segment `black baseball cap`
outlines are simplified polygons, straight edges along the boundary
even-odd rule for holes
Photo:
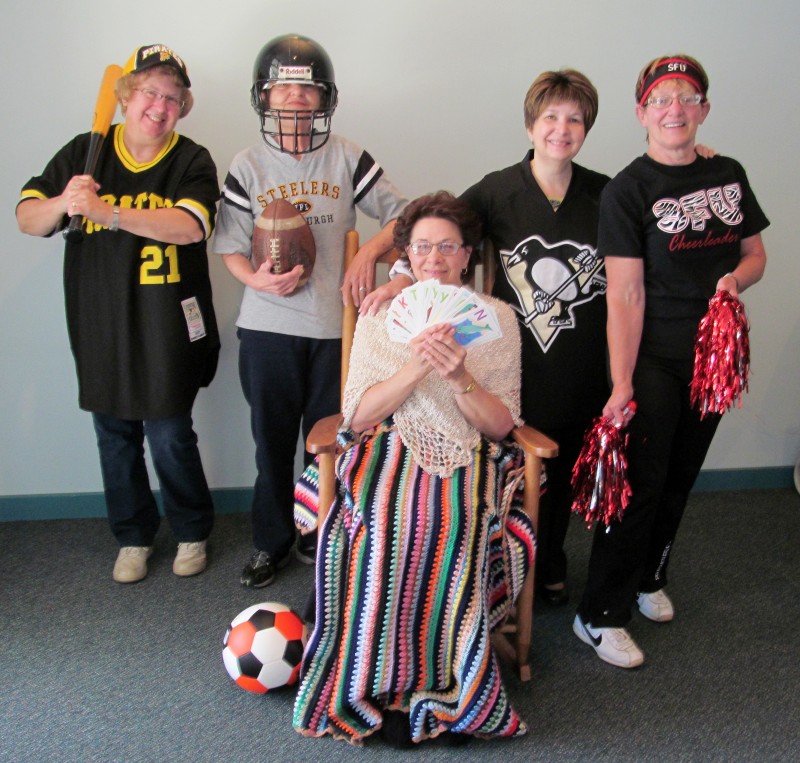
[[[186,88],[192,87],[190,81],[185,63],[173,50],[162,44],[151,44],[137,48],[123,69],[124,74],[143,71],[154,66],[165,65],[172,67],[178,72]]]

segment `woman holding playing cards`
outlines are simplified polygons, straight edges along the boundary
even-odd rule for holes
[[[488,634],[513,600],[513,594],[491,595],[512,579],[508,554],[532,535],[524,514],[515,507],[522,457],[515,447],[501,442],[520,421],[520,342],[516,319],[508,306],[492,298],[481,298],[497,315],[496,339],[476,347],[449,323],[430,324],[410,339],[397,341],[387,327],[387,315],[408,295],[405,291],[391,305],[358,319],[343,405],[345,435],[353,442],[337,461],[339,497],[321,533],[318,566],[316,628],[306,649],[294,717],[296,730],[308,735],[330,734],[356,743],[376,731],[391,745],[403,747],[444,733],[451,743],[467,742],[470,736],[515,736],[527,730],[509,702]],[[460,288],[473,272],[472,252],[480,240],[480,224],[468,205],[445,191],[412,201],[398,219],[394,232],[394,245],[408,261],[420,288],[430,281],[435,295]]]
[[[689,402],[697,328],[717,290],[725,290],[735,297],[762,277],[767,259],[760,233],[768,224],[740,164],[727,157],[699,158],[695,151],[696,131],[709,114],[708,79],[703,67],[692,57],[680,55],[655,58],[641,71],[636,85],[637,117],[647,132],[648,149],[610,182],[601,198],[598,249],[605,262],[608,285],[608,340],[613,390],[602,414],[629,430],[628,457],[632,499],[620,523],[597,527],[589,565],[588,582],[572,628],[581,640],[593,647],[602,660],[625,669],[642,664],[645,657],[626,629],[634,603],[647,619],[657,622],[673,620],[675,609],[665,590],[670,552],[689,495],[721,417],[711,413],[702,418]]]

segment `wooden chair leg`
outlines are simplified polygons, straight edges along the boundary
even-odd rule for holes
[[[531,680],[530,653],[532,638],[534,611],[535,587],[535,561],[529,572],[517,602],[516,645],[516,662],[521,681],[527,681]],[[538,533],[539,505],[540,484],[542,465],[542,459],[538,456],[528,452],[525,463],[525,482],[524,507],[534,527],[534,531]]]
[[[530,652],[532,637],[533,615],[533,602],[535,591],[535,572],[532,567],[528,575],[522,591],[518,599],[517,610],[516,652],[515,657],[520,678],[523,682],[531,680]]]

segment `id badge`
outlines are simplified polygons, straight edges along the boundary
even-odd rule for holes
[[[181,302],[187,325],[190,342],[196,341],[205,337],[206,333],[205,327],[201,311],[198,303],[195,297],[185,299]]]

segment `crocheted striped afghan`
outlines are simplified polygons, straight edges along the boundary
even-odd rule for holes
[[[490,631],[505,618],[533,561],[534,538],[532,525],[520,507],[523,454],[512,444],[481,441],[470,465],[458,468],[449,478],[428,474],[416,464],[389,420],[341,454],[337,462],[338,497],[320,534],[316,573],[316,624],[305,651],[302,676],[294,709],[294,727],[303,734],[316,736],[331,734],[357,744],[380,727],[384,709],[407,711],[415,742],[449,730],[486,737],[525,734],[525,725],[510,704],[490,641]]]

